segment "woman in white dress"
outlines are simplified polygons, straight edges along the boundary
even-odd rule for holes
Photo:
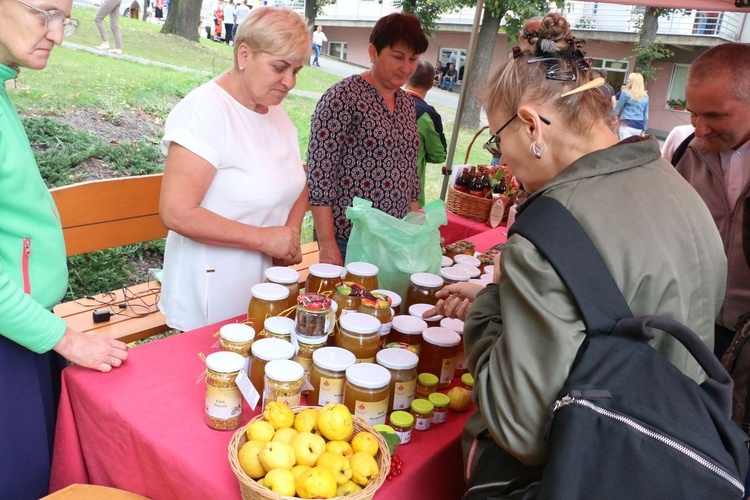
[[[160,215],[169,232],[166,245],[161,300],[159,306],[166,316],[168,326],[185,331],[246,313],[253,285],[262,281],[264,269],[272,265],[291,265],[301,262],[300,227],[307,205],[306,179],[299,150],[297,131],[280,104],[296,83],[296,75],[311,55],[311,41],[305,19],[290,9],[259,7],[252,11],[237,30],[233,67],[190,93],[173,109],[168,118],[161,149],[167,154],[160,204]]]

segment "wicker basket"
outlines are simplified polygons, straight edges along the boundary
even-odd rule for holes
[[[293,498],[276,493],[260,485],[243,471],[238,460],[238,452],[241,446],[247,442],[246,427],[257,420],[262,420],[263,416],[259,414],[250,421],[247,425],[240,428],[236,431],[230,441],[228,448],[228,456],[231,467],[239,482],[242,498],[246,500],[264,499],[279,500]],[[379,475],[375,480],[359,492],[344,497],[351,500],[371,500],[378,489],[382,486],[389,471],[391,459],[387,444],[381,434],[373,429],[360,418],[352,416],[354,424],[354,432],[353,436],[362,431],[368,431],[377,437],[379,450],[375,457],[379,468]],[[321,409],[319,406],[299,406],[291,408],[295,415],[304,409],[311,408]]]
[[[480,197],[461,192],[450,186],[449,189],[446,204],[446,209],[452,213],[468,219],[480,222],[485,222],[488,220],[493,200]],[[489,127],[483,126],[473,137],[467,149],[464,164],[468,164],[471,149],[474,143],[481,133]]]

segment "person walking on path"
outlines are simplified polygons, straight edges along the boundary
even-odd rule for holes
[[[236,33],[239,26],[246,17],[250,13],[251,9],[247,4],[247,0],[243,0],[240,4],[239,2],[236,8],[235,8],[233,32],[232,35],[232,40],[236,39]]]
[[[323,33],[322,26],[318,25],[315,32],[313,34],[312,38],[314,54],[314,59],[312,65],[316,66],[320,66],[319,61],[319,57],[322,49],[323,43],[327,42],[327,36]]]
[[[102,0],[95,15],[94,22],[99,32],[102,42],[96,49],[106,50],[112,53],[122,54],[122,41],[119,24],[120,11],[122,0]],[[111,50],[103,20],[109,14],[110,25],[113,35],[115,43],[115,48]],[[98,2],[93,4],[97,6]]]

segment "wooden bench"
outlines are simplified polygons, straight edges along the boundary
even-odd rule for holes
[[[158,212],[162,174],[126,177],[86,182],[50,189],[51,193],[59,210],[68,257],[80,254],[165,238],[168,230],[162,225]],[[54,312],[63,318],[70,327],[79,331],[98,333],[129,342],[142,339],[169,330],[165,317],[157,308],[161,287],[158,281],[152,281],[60,304],[54,308]],[[108,310],[111,315],[108,321],[94,323],[93,310]]]
[[[305,282],[309,274],[309,266],[319,262],[319,245],[317,241],[310,242],[312,243],[303,244],[301,248],[302,252],[302,262],[292,267],[300,273],[300,287],[305,287]]]

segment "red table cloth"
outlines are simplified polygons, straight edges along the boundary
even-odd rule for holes
[[[228,444],[234,432],[213,431],[204,423],[205,383],[201,377],[206,365],[199,355],[217,351],[215,334],[220,325],[245,318],[234,319],[132,348],[123,366],[106,374],[73,366],[65,369],[57,425],[50,493],[74,483],[89,483],[118,488],[156,499],[239,499],[241,495],[237,480],[228,463]],[[396,452],[404,461],[401,475],[385,483],[375,496],[379,499],[409,498],[413,499],[460,498],[465,490],[462,474],[460,434],[469,413],[449,413],[448,421],[425,431],[414,431],[412,441],[398,447]],[[253,413],[245,403],[242,426],[261,411],[259,407]]]
[[[491,226],[486,222],[481,222],[473,221],[452,213],[446,210],[447,220],[447,225],[440,226],[439,230],[441,235],[444,239],[446,244],[450,244],[462,239],[466,239],[474,235],[491,229]]]

